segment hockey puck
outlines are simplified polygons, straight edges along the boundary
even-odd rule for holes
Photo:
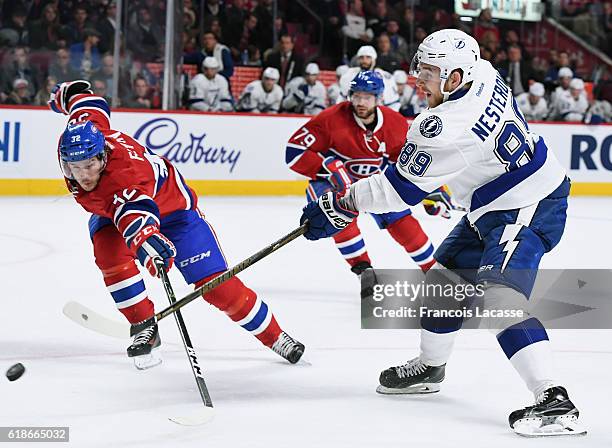
[[[14,381],[18,379],[22,376],[25,371],[25,367],[21,363],[17,363],[9,368],[6,373],[6,377],[10,380],[8,381]]]

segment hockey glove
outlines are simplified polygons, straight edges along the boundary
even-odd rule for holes
[[[341,206],[339,201],[342,196],[339,192],[334,191],[330,191],[321,196],[315,201],[311,202],[304,207],[302,216],[300,220],[301,225],[308,219],[308,228],[304,235],[308,240],[316,240],[332,236],[346,227],[358,216],[358,212],[349,210]]]
[[[423,201],[423,204],[426,212],[430,215],[435,216],[439,215],[447,220],[451,218],[450,210],[454,208],[451,200],[450,191],[444,186],[443,186],[429,194]]]
[[[131,247],[134,251],[141,265],[147,269],[151,275],[155,277],[159,276],[158,268],[155,262],[156,259],[161,259],[164,263],[167,272],[172,267],[176,251],[172,242],[159,232],[159,228],[154,225],[147,225],[138,232],[132,239]]]
[[[349,188],[352,182],[351,178],[342,161],[341,161],[331,156],[323,160],[322,168],[327,172],[329,181],[338,192],[343,193]]]
[[[69,111],[68,106],[71,98],[77,94],[87,93],[92,94],[91,84],[85,80],[77,80],[75,81],[59,83],[52,89],[48,103],[50,109],[57,113],[61,113],[69,116]]]

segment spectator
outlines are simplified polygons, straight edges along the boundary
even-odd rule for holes
[[[101,53],[112,52],[114,49],[114,41],[116,26],[116,18],[117,10],[116,1],[112,0],[106,7],[104,17],[97,23],[97,29],[101,35],[100,38],[99,49]]]
[[[327,102],[326,90],[324,86],[318,79],[320,71],[319,66],[315,63],[309,63],[305,69],[304,77],[296,77],[287,83],[285,90],[285,97],[282,103],[283,109],[290,112],[307,114],[308,115],[315,115],[324,110]]]
[[[559,70],[564,67],[571,70],[571,64],[570,60],[569,53],[565,51],[562,51],[557,54],[551,50],[551,54],[553,63],[547,72],[545,76],[545,81],[550,83],[558,81],[559,75]],[[572,74],[570,78],[574,75]]]
[[[112,99],[109,91],[108,90],[107,85],[104,79],[100,78],[96,78],[91,81],[93,93],[105,99],[108,104],[112,104]]]
[[[185,56],[183,61],[188,64],[195,64],[201,67],[203,62],[206,57],[214,57],[219,63],[219,74],[228,79],[233,75],[234,69],[233,61],[229,49],[224,45],[218,42],[216,35],[210,31],[205,31],[202,36],[202,50]]]
[[[391,46],[393,51],[400,59],[402,63],[411,61],[412,55],[407,54],[409,49],[407,42],[399,33],[399,23],[395,20],[391,20],[387,23],[386,32],[390,40]]]
[[[226,21],[224,41],[232,50],[238,49],[242,35],[245,20],[247,16],[247,12],[244,6],[245,4],[245,0],[234,0],[232,5],[229,5],[226,9]],[[237,54],[233,55],[237,60],[239,56],[238,51],[236,50]]]
[[[66,28],[66,33],[69,43],[79,43],[85,41],[85,30],[94,28],[94,25],[89,21],[87,8],[83,5],[79,5],[74,8],[73,20]]]
[[[49,69],[49,75],[56,79],[58,83],[75,80],[80,78],[80,74],[78,70],[73,69],[70,63],[70,53],[65,49],[61,48],[56,51],[56,57]]]
[[[521,53],[523,57],[523,60],[527,61],[531,61],[532,57],[526,50],[524,45],[520,41],[519,35],[516,30],[512,29],[506,31],[504,38],[503,47],[504,51],[508,51],[509,47],[513,45],[518,45],[521,49]]]
[[[412,97],[415,96],[415,90],[407,84],[408,80],[406,72],[402,70],[396,70],[393,74],[393,78],[395,83],[400,103],[400,108],[399,112],[404,116],[411,117],[415,115],[412,104]]]
[[[329,104],[332,105],[336,104],[342,100],[340,87],[339,83],[341,78],[343,74],[347,72],[349,68],[348,65],[341,65],[336,68],[335,72],[336,76],[336,82],[332,84],[328,87],[327,94],[329,100]]]
[[[270,53],[266,61],[267,66],[275,68],[279,71],[280,75],[279,83],[281,88],[284,88],[287,82],[296,76],[303,72],[303,59],[294,50],[294,41],[292,36],[288,35],[281,35],[279,49]]]
[[[408,53],[410,56],[410,62],[415,54],[419,46],[428,34],[426,30],[420,26],[415,27],[415,38],[412,44],[408,44]]]
[[[262,79],[253,81],[247,85],[241,95],[238,103],[237,110],[246,112],[263,113],[278,113],[280,109],[283,96],[283,90],[277,83],[280,77],[279,71],[275,68],[271,67],[267,67],[263,72]]]
[[[95,28],[88,28],[83,31],[84,38],[83,42],[74,44],[70,46],[70,57],[72,69],[79,71],[81,77],[88,80],[95,71],[99,69],[101,65],[101,60],[100,53],[97,46],[100,40],[100,34]]]
[[[125,102],[124,107],[129,108],[136,108],[151,109],[153,105],[152,98],[152,90],[144,77],[139,75],[135,79],[133,85],[133,90],[132,94]]]
[[[248,60],[246,64],[245,63],[246,66],[255,67],[261,67],[262,65],[261,54],[259,48],[253,45],[249,45],[248,50]]]
[[[551,95],[551,108],[556,108],[558,102],[564,95],[569,94],[570,83],[572,80],[574,75],[571,69],[567,67],[561,67],[558,72],[558,85]]]
[[[32,97],[30,94],[31,87],[30,89],[28,79],[18,78],[13,81],[12,90],[9,95],[5,102],[6,104],[15,105],[28,105],[32,103]]]
[[[206,0],[204,6],[204,10],[205,26],[210,27],[210,22],[214,19],[218,19],[222,23],[226,23],[225,9],[223,4],[218,0]]]
[[[536,82],[529,87],[529,92],[522,93],[516,97],[517,103],[526,120],[531,121],[541,121],[546,119],[548,115],[548,106],[544,98],[545,90],[543,84]]]
[[[0,78],[2,81],[2,90],[6,95],[10,92],[15,93],[14,81],[18,79],[26,80],[27,82],[28,98],[32,99],[35,94],[38,90],[40,83],[40,74],[36,67],[30,64],[29,57],[28,47],[18,46],[12,50],[12,62],[3,67]]]
[[[508,49],[508,60],[500,66],[500,72],[512,90],[514,96],[520,95],[528,90],[529,80],[533,79],[533,72],[530,65],[522,60],[521,48],[517,45],[511,45]]]
[[[242,29],[238,44],[233,50],[234,56],[244,64],[248,56],[248,46],[253,45],[260,48],[261,40],[258,34],[257,27],[258,20],[256,16],[250,13],[246,17]]]
[[[583,79],[575,78],[570,81],[570,93],[561,96],[556,103],[556,107],[552,115],[554,120],[577,122],[582,122],[589,106],[584,89],[584,84]]]
[[[342,33],[347,39],[347,51],[349,55],[355,54],[358,48],[362,46],[365,43],[371,42],[374,36],[373,30],[366,27],[366,20],[363,11],[362,0],[351,0],[349,4],[349,9],[345,17],[346,24],[342,28]]]
[[[161,59],[163,46],[163,33],[157,24],[153,22],[150,11],[145,7],[138,8],[138,15],[136,24],[131,27],[128,31],[128,47],[133,53],[136,60],[143,62],[153,62]]]
[[[274,45],[273,38],[273,13],[272,15],[273,0],[259,0],[257,5],[252,13],[257,17],[257,33],[259,40],[258,45],[260,49],[270,48]]]
[[[390,73],[392,73],[400,68],[401,62],[401,58],[392,50],[391,43],[389,37],[385,32],[378,37],[377,42],[377,53],[378,55],[376,65],[382,69]]]
[[[335,60],[342,58],[342,40],[339,36],[342,25],[342,19],[343,15],[340,5],[340,0],[325,0],[321,1],[311,2],[311,5],[320,18],[323,20],[323,40],[325,43],[326,54],[330,55]]]
[[[209,56],[204,59],[202,66],[203,73],[199,73],[190,81],[189,109],[194,110],[208,112],[217,112],[221,111],[228,112],[233,110],[233,101],[229,89],[229,84],[226,78],[219,74],[219,63],[217,59]]]
[[[474,27],[474,38],[480,43],[484,34],[488,31],[494,33],[497,41],[500,42],[500,33],[498,28],[493,22],[491,8],[484,8],[480,13]]]
[[[11,21],[4,26],[0,31],[0,46],[8,46],[12,47],[17,46],[27,46],[29,43],[29,36],[28,29],[26,25],[27,13],[26,9],[22,5],[18,4],[13,10],[11,16]]]
[[[372,30],[375,36],[377,36],[383,32],[386,28],[389,20],[388,15],[387,5],[385,1],[378,1],[374,7],[373,13],[367,15],[367,27]]]
[[[44,84],[34,97],[33,105],[42,106],[47,106],[50,96],[52,90],[58,82],[56,79],[49,75],[46,79]]]
[[[104,82],[108,95],[111,96],[113,91],[114,83],[113,77],[114,67],[114,59],[111,54],[107,54],[102,57],[101,67],[92,77],[92,82],[96,80],[100,80]],[[121,98],[125,98],[128,94],[128,89],[130,84],[129,80],[129,76],[126,70],[120,65],[119,74],[118,97]]]
[[[43,8],[42,18],[31,23],[29,33],[31,49],[42,49],[57,50],[58,48],[66,46],[66,39],[64,34],[62,25],[60,24],[57,11],[52,4],[48,4]]]
[[[217,41],[223,41],[223,32],[222,25],[220,20],[215,18],[210,21],[209,30],[211,32],[216,36]]]

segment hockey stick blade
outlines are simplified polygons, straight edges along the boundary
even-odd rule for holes
[[[106,317],[75,301],[69,301],[64,306],[62,311],[65,316],[78,325],[87,329],[103,335],[121,339],[129,339],[131,336],[131,325],[127,322],[119,322]]]
[[[191,414],[182,416],[174,417],[169,417],[168,419],[173,422],[180,425],[187,426],[197,426],[205,424],[209,422],[214,418],[215,414],[214,408],[210,407],[204,407]]]

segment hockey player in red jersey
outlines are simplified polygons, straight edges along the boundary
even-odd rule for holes
[[[291,169],[311,179],[307,191],[308,200],[312,201],[332,189],[343,191],[354,181],[382,171],[391,163],[395,163],[405,142],[408,126],[405,117],[387,107],[379,105],[384,86],[381,76],[375,71],[361,71],[350,84],[350,102],[343,102],[327,109],[312,119],[293,134],[286,147],[286,162]],[[404,211],[372,215],[380,228],[385,229],[408,253],[417,265],[425,271],[435,263],[433,256],[434,249],[432,243],[408,208]],[[352,271],[359,276],[373,268],[356,219],[345,229],[334,236],[337,248],[350,265]],[[368,295],[370,291],[367,287],[361,294]],[[431,209],[427,211],[436,214],[437,210]]]
[[[78,203],[91,214],[89,228],[96,263],[102,274],[105,283],[118,308],[132,324],[154,316],[154,306],[148,295],[135,258],[154,276],[158,275],[156,260],[163,260],[167,271],[175,264],[187,282],[199,286],[227,270],[227,264],[214,231],[197,207],[197,197],[178,171],[168,160],[153,153],[130,136],[110,128],[110,109],[105,100],[93,94],[88,81],[58,83],[48,104],[53,111],[70,116],[68,125],[60,138],[58,152],[66,184]],[[234,277],[204,295],[204,299],[226,313],[230,318],[291,363],[298,362],[305,347],[283,332],[268,306],[256,293]],[[162,361],[154,350],[161,344],[156,324],[135,336],[133,343],[127,350],[128,356],[133,357],[137,368],[150,368]]]

